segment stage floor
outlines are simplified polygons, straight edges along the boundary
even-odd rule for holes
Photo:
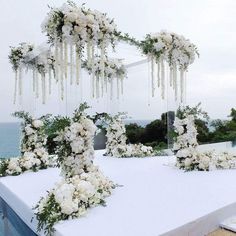
[[[236,213],[236,187],[235,183],[236,175],[236,170],[221,170],[209,172],[184,172],[173,167],[175,161],[175,157],[129,158],[128,159],[104,157],[102,156],[103,151],[96,151],[95,163],[99,165],[106,175],[115,182],[123,186],[116,189],[111,197],[107,198],[107,207],[100,206],[90,210],[86,216],[79,219],[67,221],[55,225],[56,235],[65,236],[95,236],[149,236],[166,235],[183,236],[187,235],[196,236],[202,236],[216,229],[223,220]],[[10,177],[0,178],[0,195],[31,229],[35,231],[37,223],[36,221],[30,222],[34,212],[31,209],[46,192],[48,190],[53,187],[54,183],[60,179],[59,174],[59,170],[54,168],[34,173],[26,173],[16,177]]]

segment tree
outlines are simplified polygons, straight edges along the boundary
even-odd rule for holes
[[[142,139],[142,138],[144,135],[145,129],[137,124],[138,123],[132,123],[128,125],[126,125],[126,134],[128,139],[128,143],[129,142],[133,144],[136,143],[140,143]]]

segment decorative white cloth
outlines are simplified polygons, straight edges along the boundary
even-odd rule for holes
[[[146,235],[150,236],[163,235],[203,235],[215,229],[221,221],[231,215],[232,211],[236,212],[236,188],[233,187],[236,176],[236,170],[220,170],[208,172],[184,172],[175,168],[165,165],[169,163],[175,163],[175,157],[155,157],[142,159],[138,158],[131,158],[123,159],[102,157],[103,151],[96,151],[95,164],[98,164],[104,173],[116,183],[124,186],[117,188],[112,196],[107,199],[107,207],[99,206],[90,210],[85,217],[56,224],[55,236],[79,236],[77,235],[90,236],[98,235],[107,236],[141,236]],[[54,183],[60,179],[59,170],[55,168],[52,168],[34,173],[25,173],[16,177],[8,177],[0,178],[0,195],[31,229],[36,230],[37,222],[31,220],[33,213],[31,209],[38,201],[41,196],[44,196],[45,192],[54,186]]]

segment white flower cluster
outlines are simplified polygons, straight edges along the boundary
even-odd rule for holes
[[[46,234],[51,235],[55,223],[62,220],[77,218],[86,213],[87,209],[95,206],[99,204],[105,205],[105,198],[110,195],[112,191],[116,186],[113,182],[103,175],[101,171],[97,167],[93,165],[94,152],[93,143],[93,139],[97,128],[92,121],[86,117],[81,107],[76,111],[74,116],[71,121],[70,125],[63,130],[55,139],[58,143],[58,160],[62,169],[63,179],[60,183],[56,184],[54,188],[48,192],[47,196],[41,199],[36,207],[36,217],[39,223],[38,226],[38,230],[43,230],[44,228]]]
[[[198,164],[197,168],[199,169],[197,170],[208,170],[225,169],[229,169],[236,168],[236,157],[235,153],[226,152],[221,152],[213,150],[214,151],[204,152],[199,152],[198,150],[198,153],[196,157],[196,161]]]
[[[177,136],[173,149],[175,153],[177,160],[177,167],[183,169],[187,170],[191,170],[195,168],[194,163],[195,163],[195,159],[197,152],[196,147],[198,146],[197,139],[197,133],[198,135],[195,125],[195,120],[193,115],[189,115],[184,118],[185,119],[180,119],[177,117],[175,118],[174,125]]]
[[[23,68],[30,69],[38,71],[38,73],[47,73],[50,69],[54,69],[54,59],[49,49],[47,50],[37,51],[40,49],[36,49],[33,44],[22,43],[17,47],[11,47],[9,58],[14,70],[17,71],[18,68]]]
[[[89,168],[92,164],[94,156],[93,140],[97,128],[92,121],[84,115],[81,115],[78,120],[71,122],[70,126],[65,128],[65,130],[58,135],[55,139],[58,143],[58,154],[63,175],[70,177],[76,175],[81,174]]]
[[[73,218],[79,217],[86,213],[88,206],[92,207],[99,204],[103,203],[104,199],[105,198],[110,195],[112,190],[115,186],[113,182],[106,177],[93,165],[93,170],[87,173],[84,173],[80,175],[76,175],[68,179],[64,179],[60,182],[56,184],[55,188],[50,191],[48,195],[53,195],[55,202],[59,205],[61,209],[59,212],[55,209],[57,216],[63,215],[64,214]],[[39,202],[38,210],[38,214],[42,214],[48,206],[48,201],[49,197],[46,197],[44,200]],[[54,209],[51,210],[54,211]]]
[[[97,45],[101,48],[106,46],[114,42],[115,38],[114,33],[116,30],[116,26],[113,20],[108,18],[107,15],[95,10],[87,9],[84,6],[80,7],[73,4],[67,3],[58,8],[52,8],[48,15],[42,24],[42,30],[49,36],[51,41],[65,41],[68,43],[73,43],[79,46],[79,47],[83,47],[86,43],[91,43]]]
[[[106,57],[104,61],[104,74],[105,78],[113,79],[118,78],[123,78],[127,77],[127,71],[121,59],[109,58]],[[92,72],[93,74],[94,72],[95,76],[101,77],[101,70],[103,65],[101,65],[102,61],[100,57],[96,57],[93,65],[86,63],[85,62],[85,67],[91,75]]]
[[[15,82],[14,101],[15,104],[16,100],[17,90],[19,90],[19,95],[21,96],[23,92],[22,83],[22,73],[23,69],[32,70],[33,74],[33,92],[35,92],[37,99],[39,96],[39,78],[38,74],[42,75],[41,76],[42,84],[42,100],[44,105],[46,98],[46,79],[45,77],[48,73],[49,81],[49,93],[51,93],[51,78],[55,71],[54,72],[55,61],[50,49],[45,49],[47,50],[41,48],[37,49],[31,44],[22,43],[17,47],[12,47],[10,53],[9,58],[13,68],[15,72]]]
[[[198,144],[197,141],[197,132],[194,121],[194,115],[187,115],[185,119],[180,119],[176,117],[174,124],[177,135],[176,141],[175,141],[173,149],[175,153],[177,161],[176,166],[181,169],[183,169],[187,171],[194,170],[208,171],[210,170],[236,168],[236,155],[232,153],[226,152],[218,152],[214,150],[207,152],[202,152],[197,149]]]
[[[108,156],[121,157],[138,157],[153,156],[153,151],[152,147],[146,146],[140,143],[141,144],[126,144],[127,140],[126,133],[125,125],[119,117],[114,117],[111,122],[107,128],[107,132],[106,137],[107,137],[106,148],[106,155]]]
[[[161,31],[160,33],[153,34],[148,36],[146,40],[150,40],[153,42],[152,49],[152,53],[153,53],[159,57],[160,57],[166,61],[167,61],[170,67],[176,66],[180,69],[187,70],[188,66],[194,62],[197,51],[196,46],[183,36],[172,32]]]
[[[49,167],[53,165],[52,161],[52,157],[50,157],[45,147],[47,139],[43,129],[43,122],[40,120],[32,120],[32,122],[26,124],[26,125],[23,129],[23,136],[22,140],[21,149],[22,156],[17,158],[4,159],[0,161],[0,176],[13,175],[18,175],[26,171],[36,171],[40,169],[44,169]]]
[[[12,65],[14,71],[17,71],[18,69],[23,63],[29,52],[30,52],[34,49],[34,45],[25,43],[19,43],[21,44],[17,47],[11,47],[10,53],[8,57],[9,57],[10,62]]]

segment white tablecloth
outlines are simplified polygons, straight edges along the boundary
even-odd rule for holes
[[[174,157],[132,158],[116,158],[102,157],[102,152],[97,150],[95,161],[109,178],[123,186],[116,189],[111,197],[107,198],[107,207],[101,206],[91,209],[85,217],[60,223],[55,226],[56,231],[56,235],[67,236],[154,236],[165,234],[170,235],[204,235],[207,231],[210,232],[224,217],[228,217],[234,210],[236,213],[236,188],[235,184],[236,174],[236,170],[227,170],[207,172],[183,172],[167,165],[169,163],[174,163]],[[41,171],[34,173],[26,173],[16,177],[5,177],[0,179],[0,195],[25,222],[35,231],[37,222],[31,220],[33,213],[32,208],[47,191],[54,186],[54,183],[60,179],[59,174],[59,170],[55,168]]]

